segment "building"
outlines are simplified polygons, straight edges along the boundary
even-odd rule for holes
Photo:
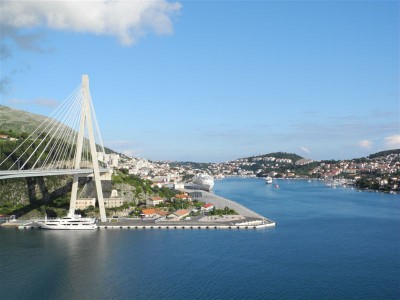
[[[11,137],[8,135],[4,134],[0,134],[0,140],[16,141],[19,139],[12,137]]]
[[[114,189],[111,191],[110,199],[111,198],[118,198],[118,191]]]
[[[183,194],[177,194],[174,198],[178,200],[184,200],[191,201],[191,197],[186,193],[181,193]]]
[[[179,189],[184,189],[184,183],[180,182],[182,183],[176,183],[174,184],[174,188],[178,190]]]
[[[149,199],[146,200],[146,205],[148,206],[152,206],[159,205],[159,204],[164,202],[164,199],[160,197],[156,196],[158,197],[153,197]]]
[[[140,215],[141,216],[144,218],[155,218],[161,216],[159,215],[157,210],[153,208],[149,208],[151,209],[142,209],[142,211]]]
[[[98,152],[98,160],[103,162],[113,167],[118,168],[119,164],[119,158],[120,158],[119,154],[111,153],[113,154],[106,154],[102,152]]]
[[[201,210],[206,211],[210,211],[214,209],[214,205],[211,203],[208,203],[204,204],[201,208]]]
[[[110,191],[112,192],[111,193],[110,198],[104,198],[105,209],[106,208],[113,208],[122,206],[125,202],[123,199],[118,197],[118,191],[114,189]]]
[[[96,198],[81,198],[76,200],[76,209],[83,210],[89,207],[89,206],[93,206],[94,207],[96,202]]]
[[[124,204],[124,200],[121,198],[104,198],[104,202],[105,208],[110,208],[119,207],[123,205]]]
[[[181,209],[176,211],[172,214],[168,215],[168,217],[167,218],[172,221],[176,221],[180,220],[185,217],[189,215],[191,212],[190,210],[186,209]]]

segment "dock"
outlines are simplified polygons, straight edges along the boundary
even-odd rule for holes
[[[175,220],[171,221],[165,218],[159,219],[123,218],[111,218],[104,222],[97,222],[98,230],[130,229],[137,230],[151,230],[162,229],[166,230],[175,229],[201,230],[214,229],[229,229],[233,230],[242,229],[256,229],[267,228],[276,226],[275,222],[251,210],[236,202],[216,195],[210,192],[199,190],[185,190],[184,191],[191,194],[195,193],[197,199],[207,203],[212,203],[216,208],[221,209],[228,207],[236,211],[239,215],[229,215],[217,216],[203,215],[192,217],[188,220]],[[34,219],[36,220],[24,220],[19,219],[1,225],[7,227],[14,227],[20,229],[33,229],[38,228],[36,222],[45,220]]]

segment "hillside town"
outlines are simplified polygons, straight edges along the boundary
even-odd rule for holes
[[[392,150],[383,152],[366,157],[349,160],[339,160],[314,161],[296,155],[279,152],[279,153],[242,158],[222,163],[209,163],[205,164],[168,162],[169,161],[154,162],[141,158],[136,158],[120,155],[118,165],[118,169],[127,169],[129,173],[151,181],[158,186],[175,187],[182,187],[183,182],[188,182],[195,174],[204,172],[210,174],[216,179],[227,177],[267,177],[287,179],[311,178],[325,180],[343,179],[347,182],[355,185],[360,184],[359,188],[370,188],[385,191],[392,191],[397,192],[399,188],[400,172],[400,150]]]

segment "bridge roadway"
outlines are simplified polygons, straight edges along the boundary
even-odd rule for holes
[[[35,170],[14,170],[0,171],[0,180],[5,179],[32,177],[54,176],[65,175],[73,175],[77,174],[82,175],[89,175],[93,174],[93,169],[52,169],[48,170],[42,169]],[[108,168],[101,168],[99,173],[106,173],[111,170]]]

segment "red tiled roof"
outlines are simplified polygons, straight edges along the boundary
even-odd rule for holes
[[[157,213],[162,216],[165,216],[169,214],[169,213],[165,211],[157,210]]]
[[[186,194],[177,194],[179,195],[174,196],[179,199],[184,199],[189,198],[191,197]]]
[[[158,212],[153,208],[149,208],[151,209],[142,209],[142,213],[145,215],[157,214],[156,213]]]
[[[186,215],[190,213],[190,210],[184,209],[179,209],[181,210],[177,210],[174,214],[177,216],[182,216]]]

